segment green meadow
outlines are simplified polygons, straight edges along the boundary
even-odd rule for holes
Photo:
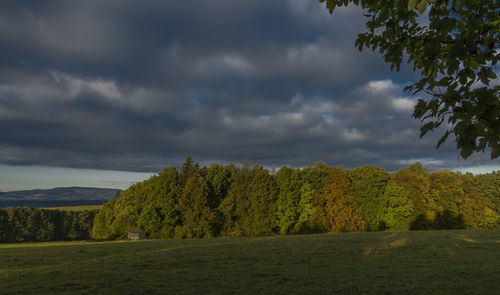
[[[451,230],[445,231],[382,232],[281,236],[249,238],[231,238],[102,242],[67,242],[4,244],[0,245],[0,294],[258,294],[498,294],[500,287],[500,230]]]

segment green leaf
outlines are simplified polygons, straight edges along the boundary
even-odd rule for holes
[[[479,141],[478,149],[483,150],[483,152],[486,147],[488,142],[488,139],[486,138],[481,138]]]
[[[433,122],[429,122],[427,123],[423,126],[421,127],[420,132],[421,130],[420,138],[422,138],[428,131],[432,131],[434,129],[435,123]]]
[[[439,148],[446,140],[451,133],[449,130],[448,130],[440,139],[436,147],[437,148]]]
[[[464,74],[463,72],[459,74],[459,80],[460,84],[465,85],[467,82],[467,75],[466,77],[465,72]]]
[[[415,8],[417,4],[417,0],[409,0],[408,5],[408,11],[410,11],[414,9]]]
[[[498,76],[491,70],[489,70],[487,74],[487,77],[490,79],[494,79]]]
[[[427,104],[423,99],[419,99],[415,107],[414,106],[413,118],[419,119],[420,118],[427,112]]]
[[[475,69],[477,69],[479,66],[479,64],[477,60],[475,59],[471,59],[469,63],[470,67],[471,67]]]
[[[421,15],[424,11],[425,12],[427,5],[427,0],[425,0],[421,1],[417,6],[417,9]]]
[[[494,159],[500,156],[500,148],[494,148],[491,153],[491,159]]]
[[[466,159],[472,154],[473,150],[473,146],[472,144],[467,142],[461,145],[462,152],[461,150],[460,156],[464,159]]]
[[[327,8],[328,8],[330,13],[333,13],[334,7],[334,5],[333,0],[327,0],[327,4],[326,2]]]

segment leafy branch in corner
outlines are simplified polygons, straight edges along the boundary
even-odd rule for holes
[[[500,156],[500,88],[495,71],[499,59],[500,43],[500,0],[397,0],[393,1],[357,0],[319,0],[325,3],[331,14],[338,7],[353,4],[361,6],[365,11],[367,31],[358,35],[355,45],[360,50],[367,48],[379,51],[392,68],[398,71],[404,59],[413,66],[413,70],[420,72],[422,78],[404,89],[415,95],[421,92],[428,94],[429,99],[419,99],[414,109],[413,118],[421,121],[421,136],[442,126],[447,129],[438,142],[437,147],[446,141],[449,136],[453,134],[461,157],[465,159],[475,152],[483,152],[490,147],[492,160]]]

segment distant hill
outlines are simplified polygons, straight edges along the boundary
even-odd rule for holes
[[[0,192],[0,208],[11,207],[47,207],[66,206],[89,205],[99,205],[104,203],[113,197],[117,189],[78,187],[59,187],[51,189],[40,189],[4,192]]]

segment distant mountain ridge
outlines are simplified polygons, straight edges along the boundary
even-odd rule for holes
[[[102,204],[112,198],[116,192],[122,190],[107,188],[79,187],[58,187],[50,189],[39,189],[15,191],[4,192],[0,192],[0,208],[5,207],[20,207],[24,206],[33,207],[41,207],[85,205]]]

